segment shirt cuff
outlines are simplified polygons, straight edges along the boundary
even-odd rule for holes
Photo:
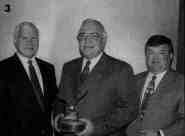
[[[159,130],[160,136],[165,136],[163,131],[161,129]]]

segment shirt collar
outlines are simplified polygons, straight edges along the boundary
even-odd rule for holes
[[[91,59],[90,60],[91,64],[90,62],[90,71],[91,71],[93,67],[97,64],[103,54],[104,53],[100,53],[98,56]],[[84,57],[83,60],[83,64],[82,69],[83,69],[85,65],[88,60],[88,59]]]
[[[151,73],[153,72],[149,72],[149,76],[151,79],[154,74],[156,77],[156,78],[160,78],[160,79],[166,74],[167,70],[166,70],[162,72],[157,74]]]
[[[30,58],[26,57],[17,52],[18,53],[16,53],[18,57],[21,61],[21,62],[26,63],[29,61],[27,60],[32,60],[33,64],[34,63],[36,62],[35,57],[34,55],[32,58]]]

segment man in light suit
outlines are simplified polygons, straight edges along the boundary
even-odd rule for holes
[[[1,106],[0,115],[0,132],[2,136],[51,136],[52,130],[50,120],[50,112],[52,107],[52,103],[57,93],[57,89],[54,69],[53,65],[40,59],[36,58],[36,56],[39,46],[39,32],[37,28],[33,23],[29,22],[23,22],[16,26],[14,36],[14,44],[17,51],[14,55],[0,62],[0,108]]]
[[[127,135],[130,136],[185,136],[184,115],[184,76],[171,69],[171,65],[173,58],[174,51],[173,50],[173,46],[171,41],[168,37],[161,35],[152,35],[148,40],[146,44],[145,49],[146,63],[148,70],[137,75],[136,78],[137,82],[137,86],[140,96],[140,111],[136,120],[132,122],[129,126],[127,130]],[[153,81],[153,88],[151,85],[152,81]],[[149,91],[152,94],[148,95]],[[155,76],[154,80],[151,79]]]
[[[99,21],[92,19],[87,19],[82,22],[82,24],[78,33],[77,39],[79,43],[79,50],[82,57],[73,60],[64,64],[63,69],[60,86],[60,91],[57,97],[66,101],[69,105],[73,105],[77,104],[76,108],[80,119],[87,123],[87,129],[78,134],[82,136],[123,136],[123,133],[120,131],[124,131],[124,127],[135,118],[135,115],[137,110],[136,93],[134,87],[133,72],[131,67],[128,63],[114,58],[108,55],[104,52],[107,36],[106,32],[103,25]],[[89,70],[85,80],[83,76],[84,71],[86,71],[87,65],[89,65],[88,70]],[[60,106],[57,107],[60,109]]]

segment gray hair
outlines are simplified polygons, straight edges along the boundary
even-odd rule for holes
[[[25,22],[22,22],[15,27],[14,34],[14,38],[13,36],[14,40],[14,42],[15,44],[17,40],[20,36],[22,29],[25,25],[27,25],[33,28],[35,31],[38,37],[39,37],[39,31],[35,24],[31,23],[33,22],[23,21]]]
[[[101,35],[103,39],[104,43],[105,44],[106,44],[107,38],[107,33],[103,24],[99,21],[95,19],[89,18],[88,18],[83,21],[79,30],[78,33],[79,34],[81,30],[84,25],[89,23],[93,23],[100,28],[101,32]]]

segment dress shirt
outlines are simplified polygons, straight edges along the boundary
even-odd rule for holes
[[[150,74],[148,74],[146,79],[145,82],[144,86],[142,90],[141,98],[140,101],[141,99],[140,103],[142,104],[142,102],[144,98],[144,94],[146,93],[147,87],[150,81],[151,81],[154,74],[150,72],[148,73]],[[162,72],[154,75],[156,76],[155,83],[154,91],[156,91],[156,89],[158,86],[160,82],[166,73],[168,71],[163,71],[165,72]],[[160,129],[159,131],[161,136],[165,136],[162,130]]]
[[[89,66],[89,72],[93,71],[92,70],[98,62],[100,59],[103,53],[99,54],[97,57],[90,59],[90,63],[91,62]],[[86,63],[88,60],[89,59],[83,58],[83,62],[81,71],[83,71],[84,67],[85,67]]]
[[[26,57],[25,57],[19,53],[17,53],[18,57],[20,60],[30,80],[29,66],[28,61],[28,60],[32,60],[32,63],[35,69],[37,76],[37,77],[39,81],[40,87],[41,85],[42,92],[44,95],[43,82],[43,81],[39,67],[35,59],[35,57],[33,57],[30,59]]]
[[[154,74],[150,72],[148,73],[150,74],[148,74],[146,79],[145,82],[144,86],[142,90],[141,99],[141,103],[142,103],[144,96],[145,93],[147,89],[147,87],[150,81],[151,81]],[[164,71],[164,72],[156,74],[154,75],[156,76],[155,83],[154,91],[156,91],[156,89],[158,86],[160,82],[164,75],[165,75],[166,71]]]

